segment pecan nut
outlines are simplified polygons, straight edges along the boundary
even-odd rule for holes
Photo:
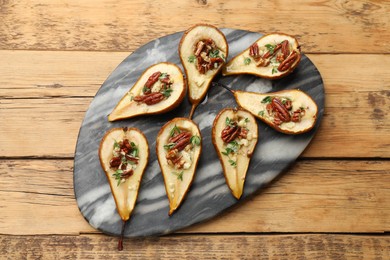
[[[167,153],[166,158],[169,165],[176,166],[181,162],[182,156],[177,149],[172,149],[174,150],[171,150]]]
[[[142,96],[136,96],[134,99],[134,101],[144,103],[148,105],[152,105],[156,104],[160,102],[164,99],[164,95],[162,93],[158,92],[154,92],[154,93],[147,94]]]
[[[302,117],[305,115],[305,110],[301,109],[297,109],[297,110],[293,112],[292,118],[291,121],[296,122],[300,122]]]
[[[121,162],[121,158],[119,157],[113,157],[110,161],[110,167],[112,168],[116,168],[120,166]]]
[[[196,56],[196,68],[200,74],[204,74],[209,70],[217,68],[220,64],[224,62],[224,58],[223,60],[219,55],[219,51],[220,51],[217,47],[215,43],[212,39],[203,39],[205,40],[201,40],[195,45],[194,54],[195,58]]]
[[[121,179],[127,179],[133,175],[134,173],[133,169],[129,169],[131,170],[123,171],[123,173],[121,175]]]
[[[234,139],[238,137],[241,131],[241,127],[240,127],[236,125],[232,126],[227,126],[222,130],[221,135],[222,140],[226,143],[228,143],[234,140]]]
[[[199,56],[202,51],[204,46],[205,46],[205,43],[203,41],[199,41],[196,46],[196,49],[194,54],[195,56]]]
[[[282,61],[278,67],[278,70],[281,71],[285,71],[289,69],[295,62],[299,57],[299,54],[295,51],[293,51],[283,62]]]
[[[288,57],[290,53],[290,49],[289,42],[288,40],[284,40],[281,44],[281,52],[283,55],[283,60],[287,58]]]
[[[185,150],[184,149],[190,142],[190,137],[184,137],[175,144],[172,149],[175,149],[179,151]]]
[[[145,82],[145,87],[149,89],[156,83],[161,75],[161,72],[159,71],[154,73],[153,73],[148,79],[146,83]]]
[[[291,117],[287,109],[283,104],[278,98],[273,98],[271,104],[274,111],[277,112],[278,117],[284,122],[289,122],[291,119]]]
[[[249,56],[253,57],[255,60],[255,61],[260,58],[259,49],[258,45],[259,44],[255,43],[254,44],[250,46],[249,52]]]
[[[181,133],[174,136],[170,138],[169,138],[168,142],[171,143],[175,143],[179,141],[184,138],[188,138],[186,137],[190,138],[191,137],[191,133],[189,132],[181,132]]]

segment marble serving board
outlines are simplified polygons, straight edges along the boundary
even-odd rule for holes
[[[125,237],[134,237],[167,234],[214,217],[230,207],[254,195],[284,171],[300,155],[311,140],[319,126],[324,110],[324,86],[319,72],[310,60],[304,55],[299,65],[292,74],[282,79],[272,81],[248,75],[223,77],[215,79],[231,88],[256,92],[269,92],[295,88],[303,90],[315,100],[319,109],[318,120],[313,130],[307,133],[297,136],[281,134],[259,121],[259,140],[251,161],[246,178],[244,193],[240,200],[235,199],[226,185],[221,166],[211,140],[211,129],[213,121],[220,110],[227,107],[237,107],[234,98],[228,91],[220,87],[211,87],[204,101],[199,105],[194,114],[193,120],[198,124],[201,131],[203,150],[192,186],[181,206],[172,216],[168,216],[169,207],[162,176],[155,152],[156,136],[161,127],[168,121],[176,117],[189,117],[190,105],[187,99],[175,110],[163,115],[146,116],[109,123],[107,117],[117,103],[136,81],[144,70],[155,63],[167,61],[177,64],[183,69],[178,54],[178,44],[184,32],[180,32],[151,41],[138,49],[124,60],[112,73],[100,88],[87,111],[79,132],[74,161],[74,190],[78,206],[82,214],[91,226],[107,234],[119,235],[121,231],[121,220],[116,210],[114,200],[106,176],[99,163],[98,148],[101,140],[107,130],[116,127],[136,127],[142,130],[148,139],[150,150],[150,159],[141,183],[137,204],[126,227]],[[242,30],[222,29],[229,44],[229,60],[259,38],[261,34]],[[239,206],[234,210],[240,210]]]

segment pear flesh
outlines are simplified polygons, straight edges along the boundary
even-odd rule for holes
[[[299,134],[307,132],[313,128],[317,119],[318,109],[316,104],[310,96],[298,89],[292,89],[282,91],[262,94],[253,92],[235,91],[234,94],[236,101],[239,105],[276,130],[286,134]],[[272,107],[271,103],[274,98],[279,100],[285,108],[289,102],[291,107],[292,108],[286,109],[290,117],[290,119],[285,121],[281,120],[279,116],[275,113],[276,109]]]
[[[205,24],[199,24],[201,25],[196,25],[185,32],[179,44],[179,55],[187,76],[189,91],[189,99],[191,103],[196,105],[202,101],[206,94],[211,82],[214,77],[221,69],[228,55],[228,45],[225,36],[220,30],[213,26]],[[205,72],[198,68],[198,59],[204,61],[212,58],[219,58],[220,62],[213,64],[213,66]],[[206,43],[210,39],[213,41],[215,46],[211,49],[205,44],[199,47],[200,42]]]
[[[224,76],[228,75],[243,74],[250,74],[269,79],[277,79],[285,76],[293,71],[300,62],[301,56],[300,48],[298,42],[294,37],[284,34],[277,33],[264,36],[260,38],[248,48],[233,58],[223,67],[222,72]],[[291,63],[284,68],[279,68],[280,64],[286,59],[285,63],[289,63],[287,59],[291,60]],[[258,55],[254,58],[252,45],[257,45],[258,50],[257,51]],[[281,47],[284,41],[288,41],[284,47]],[[287,52],[283,55],[284,48]]]
[[[159,164],[161,169],[170,206],[169,215],[171,215],[178,209],[186,195],[193,181],[201,150],[201,134],[197,125],[189,119],[185,118],[175,118],[165,124],[157,135],[156,150]]]
[[[186,93],[186,86],[183,75],[179,67],[173,63],[163,62],[154,65],[145,70],[133,87],[125,94],[108,117],[109,122],[127,118],[130,118],[141,115],[154,114],[159,114],[167,112],[177,107],[182,101]],[[157,81],[150,88],[150,93],[163,93],[162,100],[154,104],[149,104],[137,101],[137,98],[145,96],[146,85],[149,79],[159,72],[162,74]],[[169,88],[165,89],[163,77],[168,77],[170,81]]]
[[[135,206],[142,177],[148,162],[149,154],[149,149],[147,139],[141,131],[135,128],[113,128],[106,133],[101,142],[99,150],[99,154],[100,162],[108,180],[116,205],[117,210],[122,220],[125,221],[129,220],[131,214]],[[113,168],[115,158],[120,158],[119,162]],[[126,148],[125,143],[129,144],[127,146],[128,148],[130,144],[130,149]],[[125,156],[123,155],[127,150],[128,152]]]
[[[240,109],[236,109],[226,108],[221,111],[214,120],[212,131],[212,140],[223,168],[224,175],[228,186],[236,199],[239,199],[243,193],[245,180],[251,157],[258,141],[258,126],[255,117],[247,111]],[[225,135],[228,130],[237,131],[237,134]]]

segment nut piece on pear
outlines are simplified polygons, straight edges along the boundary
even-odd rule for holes
[[[187,82],[189,89],[189,100],[193,106],[190,117],[191,118],[195,108],[204,98],[210,86],[212,79],[218,74],[225,62],[228,55],[228,44],[224,35],[219,29],[211,25],[205,24],[198,24],[187,30],[183,35],[179,45],[179,55],[187,77]]]
[[[173,63],[164,62],[158,63],[146,69],[134,85],[122,98],[108,117],[109,122],[142,115],[160,114],[167,112],[177,107],[182,101],[186,93],[186,86],[183,75],[179,67]]]
[[[301,57],[300,47],[296,38],[285,34],[277,33],[266,35],[260,38],[248,48],[233,58],[222,68],[222,75],[250,74],[264,78],[271,79],[279,79],[291,73],[299,64]]]
[[[318,108],[314,100],[308,95],[300,90],[292,89],[290,90],[286,90],[264,94],[251,92],[238,91],[234,91],[234,95],[237,102],[240,106],[248,111],[265,123],[280,132],[287,134],[301,134],[310,131],[315,125],[317,118]]]
[[[162,173],[164,179],[165,187],[170,206],[169,215],[171,215],[178,209],[186,195],[193,181],[202,148],[201,145],[202,139],[200,131],[197,125],[192,120],[185,118],[175,118],[168,122],[162,127],[157,136],[156,149],[158,160]]]
[[[224,108],[217,116],[214,121],[212,131],[212,140],[223,168],[224,175],[229,188],[236,199],[240,199],[243,193],[245,180],[250,161],[258,140],[258,126],[255,117],[248,112],[242,109]]]
[[[149,154],[149,149],[147,140],[143,133],[137,128],[113,128],[107,132],[100,143],[99,152],[100,163],[107,177],[116,205],[117,211],[123,221],[122,232],[118,247],[119,251],[123,249],[122,243],[125,225],[126,221],[128,221],[135,206],[142,177],[148,162]]]

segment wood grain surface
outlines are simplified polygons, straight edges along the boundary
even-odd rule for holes
[[[215,219],[184,230],[181,232],[213,232],[366,232],[375,232],[382,233],[390,230],[390,205],[388,201],[390,190],[387,185],[390,181],[390,161],[300,160],[294,165],[280,178],[272,183],[264,190],[241,205],[233,207],[224,214]],[[16,235],[31,234],[68,234],[72,235],[94,231],[83,218],[78,210],[73,191],[73,177],[72,173],[73,161],[69,160],[1,160],[0,165],[0,194],[2,209],[0,213],[0,234],[12,234]],[[15,186],[15,181],[20,184]]]
[[[0,131],[5,134],[0,136],[0,157],[73,157],[78,132],[86,110],[93,96],[110,73],[128,54],[125,53],[75,52],[51,52],[21,51],[16,55],[9,51],[0,51],[0,65],[4,63],[5,71],[1,72],[3,81],[0,85],[0,95],[3,99],[0,104],[0,117],[8,123],[0,125]],[[390,158],[390,74],[386,72],[390,65],[390,55],[349,55],[312,55],[308,55],[318,67],[324,80],[326,96],[326,109],[321,127],[311,146],[304,152],[303,157],[363,157],[372,156],[382,158]],[[359,76],[355,73],[363,66],[373,66],[378,63],[385,64],[382,68]],[[23,65],[27,60],[40,60],[36,66]],[[343,60],[349,60],[353,65],[349,68],[344,68]],[[110,56],[114,57],[112,62],[106,62]],[[343,147],[343,149],[334,149],[334,147]],[[33,123],[25,124],[26,120]],[[12,78],[6,77],[13,74]],[[366,149],[360,149],[363,145]],[[22,134],[25,138],[20,138]]]
[[[43,0],[19,1],[5,0],[0,3],[0,259],[111,259],[321,259],[390,259],[390,15],[390,2],[374,0],[363,1],[331,0],[316,1],[258,0],[251,1],[197,0],[172,1],[108,0],[83,1],[69,0]],[[73,191],[73,158],[79,128],[89,104],[104,81],[122,60],[145,43],[162,36],[184,30],[199,22],[212,24],[218,27],[242,29],[261,33],[282,32],[297,36],[304,52],[318,68],[323,78],[326,93],[324,117],[317,135],[295,164],[280,177],[258,194],[214,219],[191,227],[169,236],[125,240],[125,252],[116,251],[117,238],[104,235],[89,226],[78,210]]]
[[[240,2],[219,0],[154,1],[146,2],[142,0],[124,1],[101,0],[91,1],[69,1],[33,0],[31,1],[2,1],[1,8],[2,21],[0,28],[4,33],[0,37],[0,49],[59,50],[119,50],[132,51],[153,39],[179,31],[185,30],[195,23],[210,23],[220,27],[238,28],[262,33],[283,32],[298,36],[306,51],[320,53],[390,53],[390,47],[387,43],[390,39],[389,24],[390,3],[386,1],[337,1],[333,0],[317,1],[299,1],[296,5],[287,0],[275,1],[271,0],[241,1]]]
[[[305,234],[292,235],[281,234],[282,235],[230,235],[227,239],[226,235],[179,235],[141,239],[126,239],[124,243],[125,250],[119,253],[116,248],[117,238],[100,235],[60,236],[8,236],[0,235],[0,254],[8,256],[12,259],[110,259],[184,259],[281,259],[285,260],[296,259],[325,259],[329,260],[340,259],[388,259],[390,255],[390,237],[369,235]],[[20,250],[12,250],[16,248]]]

